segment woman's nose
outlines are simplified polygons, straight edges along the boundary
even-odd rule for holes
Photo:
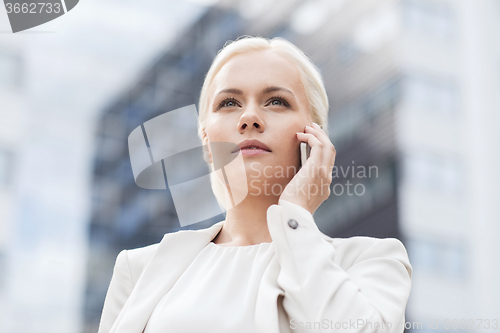
[[[238,125],[238,129],[240,133],[243,133],[250,130],[254,128],[261,132],[265,130],[265,125],[262,116],[262,111],[258,105],[251,103],[245,107],[244,111],[240,118]]]

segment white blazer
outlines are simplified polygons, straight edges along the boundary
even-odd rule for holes
[[[411,287],[412,269],[405,248],[399,239],[391,238],[382,239],[370,237],[332,238],[319,231],[310,212],[300,206],[281,199],[278,204],[271,205],[267,211],[267,222],[275,253],[265,274],[257,296],[255,317],[257,332],[269,333],[288,332],[404,332],[405,310]],[[139,333],[143,332],[151,314],[158,303],[203,248],[214,239],[224,224],[222,220],[206,229],[181,231],[165,234],[160,243],[136,249],[121,251],[117,257],[112,277],[105,300],[98,333]]]

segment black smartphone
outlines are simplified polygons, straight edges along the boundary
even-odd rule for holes
[[[300,167],[305,164],[307,159],[309,158],[310,154],[311,147],[310,146],[307,142],[301,142],[300,145]]]

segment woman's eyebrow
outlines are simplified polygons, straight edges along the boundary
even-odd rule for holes
[[[288,89],[281,87],[273,86],[272,86],[265,88],[263,91],[265,94],[276,91],[285,91],[289,93],[293,96],[295,97],[293,93],[293,92]],[[230,88],[228,89],[224,89],[218,92],[217,95],[224,93],[230,93],[235,94],[242,95],[243,93],[240,89]]]
[[[263,91],[263,93],[268,93],[276,91],[285,91],[289,93],[294,97],[295,97],[292,91],[288,89],[281,87],[273,86],[272,86],[265,88]]]
[[[232,88],[228,88],[230,89],[224,89],[218,92],[216,96],[221,94],[224,93],[229,93],[236,94],[240,95],[244,93],[241,90]]]

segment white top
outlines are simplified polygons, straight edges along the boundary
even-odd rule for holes
[[[117,257],[101,318],[99,333],[143,333],[149,320],[148,332],[250,332],[254,326],[257,333],[311,333],[330,331],[341,333],[402,333],[406,303],[410,294],[412,269],[404,245],[397,239],[364,237],[332,238],[320,232],[311,213],[299,205],[280,199],[279,204],[272,204],[267,211],[267,222],[272,244],[262,244],[252,247],[229,248],[210,243],[222,229],[224,220],[206,229],[186,230],[165,234],[161,242],[141,248],[121,251]],[[317,324],[326,320],[333,328],[316,328]],[[266,245],[274,254],[264,253]],[[393,327],[381,328],[388,323]]]
[[[262,243],[253,245],[226,247],[210,242],[203,248],[186,270],[175,283],[170,291],[165,294],[155,308],[146,326],[145,333],[181,332],[185,333],[214,332],[222,333],[247,332],[256,332],[254,326],[257,291],[261,282],[264,271],[269,264],[274,253],[273,243]]]

